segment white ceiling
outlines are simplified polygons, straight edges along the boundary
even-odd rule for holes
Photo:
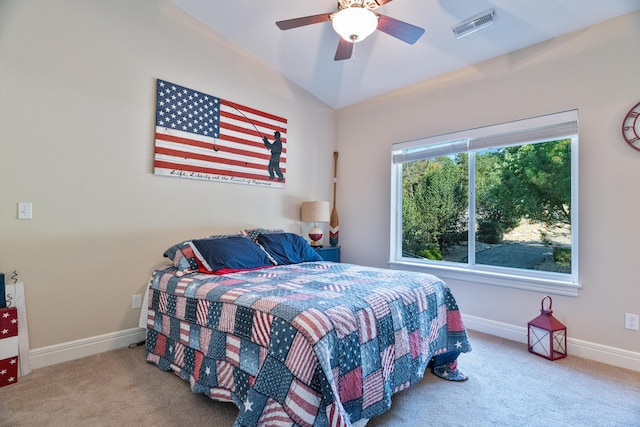
[[[379,31],[356,45],[352,59],[337,62],[333,60],[339,37],[333,30],[330,21],[284,31],[275,26],[276,21],[337,11],[337,0],[169,0],[173,3],[243,49],[256,58],[303,88],[333,108],[337,109],[498,56],[640,9],[640,0],[394,0],[377,9],[376,13],[386,15],[426,29],[426,33],[412,46]],[[490,9],[496,9],[497,20],[494,24],[457,41],[451,28],[471,17]]]

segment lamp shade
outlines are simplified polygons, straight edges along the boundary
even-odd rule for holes
[[[328,222],[330,219],[330,205],[328,201],[310,201],[308,202],[303,202],[301,206],[301,220],[304,222]]]
[[[344,39],[350,42],[358,42],[363,40],[370,35],[376,30],[378,23],[378,19],[374,13],[364,7],[355,5],[341,10],[335,14],[332,21],[332,25],[335,31]]]
[[[303,202],[301,206],[301,220],[304,222],[313,222],[314,226],[310,228],[308,232],[312,247],[322,247],[322,242],[323,232],[321,228],[317,226],[316,222],[328,222],[330,219],[330,206],[328,201],[312,201],[308,202]]]
[[[556,360],[567,356],[567,344],[566,327],[558,320],[552,316],[552,300],[550,296],[546,296],[541,303],[541,314],[537,317],[528,323],[528,351],[550,360]],[[549,307],[545,309],[544,304],[548,298],[549,303]]]

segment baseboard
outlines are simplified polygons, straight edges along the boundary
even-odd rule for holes
[[[123,347],[136,343],[145,339],[145,330],[140,328],[132,328],[125,330],[106,334],[49,346],[32,349],[29,354],[30,356],[31,368],[35,369],[64,362],[75,359]]]
[[[567,355],[580,357],[591,360],[636,371],[640,371],[640,353],[571,338],[567,338]],[[462,314],[465,326],[469,329],[478,331],[510,340],[523,343],[526,347],[527,341],[527,331],[526,327],[513,325],[494,321],[474,316]]]
[[[116,332],[31,350],[30,355],[31,368],[35,369],[123,347],[145,339],[145,330],[140,328],[133,328]],[[576,339],[568,338],[567,342],[569,355],[580,357],[640,372],[640,353],[598,344]],[[514,341],[527,344],[527,332],[526,328],[469,315],[462,314],[463,320],[467,328]]]

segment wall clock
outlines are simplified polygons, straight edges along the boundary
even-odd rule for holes
[[[631,147],[639,151],[640,151],[640,102],[633,107],[632,107],[626,115],[623,120],[622,127],[622,133],[625,140]]]

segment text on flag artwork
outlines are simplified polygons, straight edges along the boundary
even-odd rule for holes
[[[287,133],[287,119],[165,81],[158,79],[157,84],[154,174],[213,181],[283,188],[286,181]]]

